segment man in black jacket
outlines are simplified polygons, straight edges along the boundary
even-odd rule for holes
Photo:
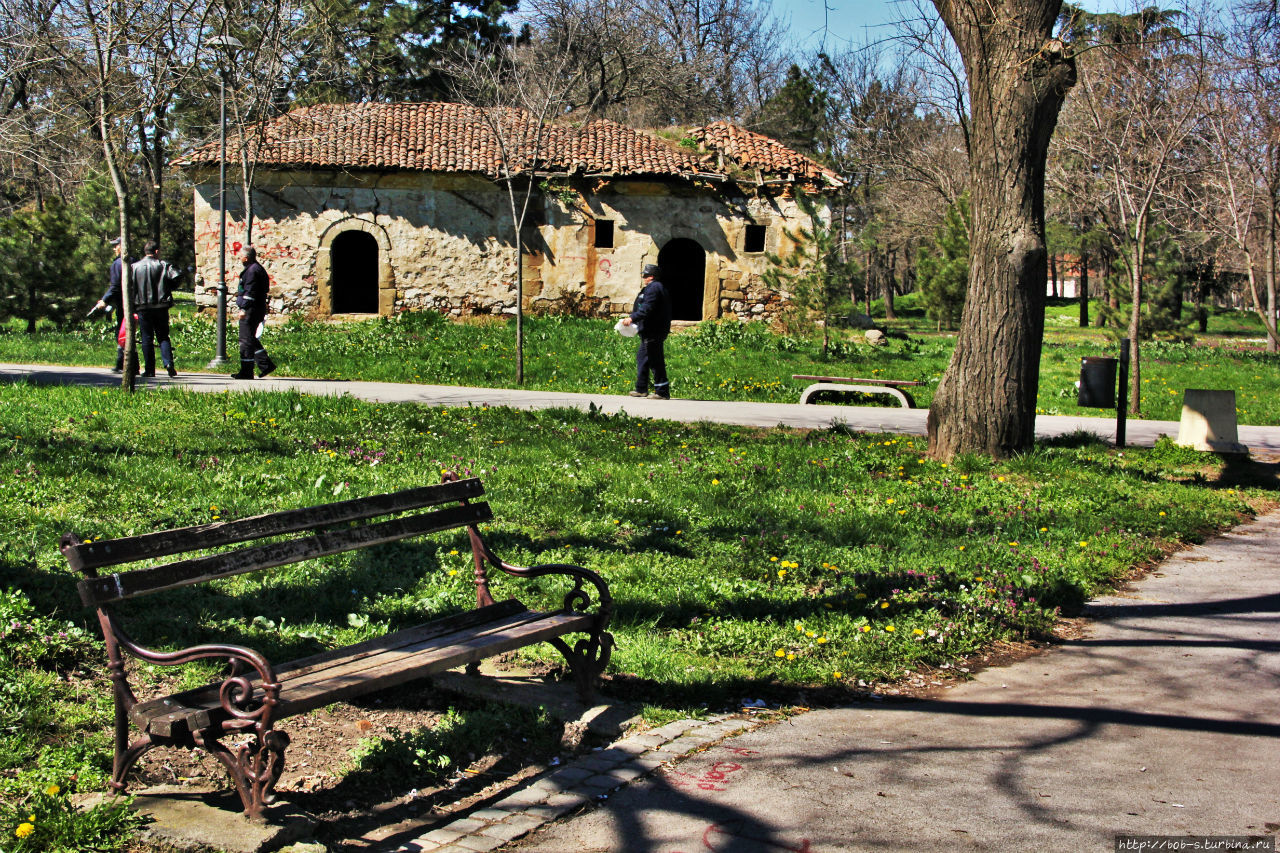
[[[634,397],[648,397],[652,399],[670,399],[670,384],[666,370],[664,350],[664,343],[670,332],[672,312],[671,301],[665,286],[659,279],[661,271],[657,265],[645,264],[642,271],[643,287],[635,302],[631,315],[623,319],[623,326],[636,325],[639,331],[640,342],[637,353],[637,377],[635,389],[628,394]],[[652,376],[652,393],[648,393],[650,373]]]
[[[256,362],[260,377],[265,377],[277,368],[262,345],[257,333],[258,328],[265,319],[268,303],[269,278],[264,268],[256,261],[256,249],[252,246],[244,246],[240,255],[244,268],[241,273],[235,301],[240,310],[239,328],[240,369],[231,378],[244,379],[254,379],[254,367]]]
[[[167,262],[158,258],[159,246],[154,240],[145,243],[143,259],[130,267],[133,284],[133,307],[137,315],[143,353],[143,377],[155,377],[155,343],[159,343],[162,362],[169,376],[177,376],[169,330],[169,311],[173,304],[172,285],[180,276],[179,272]]]

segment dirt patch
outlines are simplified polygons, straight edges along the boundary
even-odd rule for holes
[[[453,755],[454,766],[438,784],[415,787],[403,772],[393,769],[380,773],[353,772],[353,751],[370,739],[387,740],[436,725],[450,709],[476,707],[474,700],[444,693],[430,684],[384,692],[354,703],[339,703],[281,721],[279,728],[290,735],[285,769],[277,786],[279,797],[322,819],[317,838],[334,851],[382,849],[389,839],[418,837],[432,827],[478,807],[563,759],[570,749],[547,749],[556,739],[511,736],[486,755]],[[131,790],[140,791],[149,786],[178,785],[196,792],[231,791],[230,779],[219,761],[203,751],[159,748],[142,757],[131,778]],[[587,750],[598,744],[588,741],[579,747]]]

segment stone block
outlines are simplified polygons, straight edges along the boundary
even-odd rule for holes
[[[1248,448],[1238,442],[1235,392],[1230,390],[1186,389],[1184,395],[1179,434],[1175,443],[1198,450],[1223,453],[1248,454]]]

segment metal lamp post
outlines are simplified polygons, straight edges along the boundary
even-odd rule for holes
[[[216,349],[215,357],[209,364],[210,369],[227,363],[226,350],[227,292],[226,277],[226,125],[225,92],[226,69],[220,54],[218,58],[219,74],[220,127],[219,191],[218,195],[220,216],[218,282],[217,288]],[[229,62],[236,52],[245,46],[232,36],[217,36],[209,39],[207,43],[227,50]]]

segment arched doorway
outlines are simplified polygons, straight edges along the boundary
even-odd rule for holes
[[[331,312],[337,314],[365,313],[378,314],[378,243],[373,235],[359,230],[349,230],[339,234],[333,239],[330,249],[331,279]]]
[[[672,320],[701,321],[703,316],[706,253],[696,241],[686,238],[674,238],[659,251],[658,264],[662,270],[662,279],[672,299]]]

